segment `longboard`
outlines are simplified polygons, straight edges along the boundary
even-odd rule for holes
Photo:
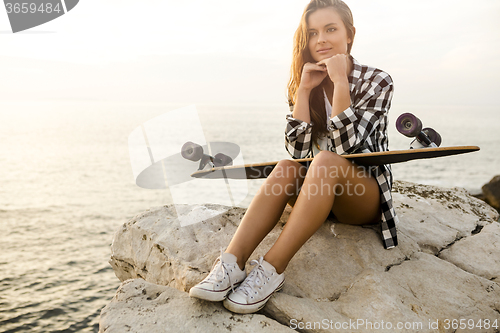
[[[446,147],[426,148],[367,153],[361,153],[346,155],[341,155],[347,159],[359,165],[366,166],[372,166],[399,163],[419,159],[425,159],[462,154],[477,151],[481,148],[475,146],[456,146],[452,147]],[[222,178],[237,179],[252,179],[267,178],[279,161],[270,162],[232,166],[218,167],[207,170],[200,170],[195,172],[190,176],[195,178],[218,179]],[[305,165],[311,162],[314,158],[307,158],[303,159],[296,159],[295,161]]]

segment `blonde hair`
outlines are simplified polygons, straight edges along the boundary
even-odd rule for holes
[[[300,84],[301,77],[304,64],[308,62],[315,62],[308,49],[309,36],[307,23],[310,15],[317,10],[323,8],[332,7],[340,16],[347,31],[347,35],[351,42],[347,46],[347,53],[350,55],[354,39],[355,31],[352,13],[349,7],[342,0],[311,0],[304,10],[299,26],[294,35],[293,54],[290,79],[288,85],[288,102],[290,106],[295,105],[297,91]],[[327,133],[326,124],[326,113],[321,85],[311,91],[309,104],[311,111],[311,119],[316,126],[313,127],[312,139],[315,143],[319,135],[323,133]]]

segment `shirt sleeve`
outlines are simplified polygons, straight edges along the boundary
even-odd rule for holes
[[[286,116],[287,123],[285,131],[285,147],[288,153],[295,159],[306,158],[310,154],[311,148],[312,125],[304,121],[299,120],[292,117],[292,112]],[[293,107],[290,108],[293,110]]]
[[[370,80],[363,82],[361,89],[352,97],[353,101],[350,107],[349,107],[341,113],[333,117],[329,120],[328,127],[333,146],[337,154],[348,154],[353,152],[362,147],[365,141],[378,127],[381,121],[386,115],[390,107],[393,93],[393,85],[391,77],[387,73],[382,72],[378,73]]]

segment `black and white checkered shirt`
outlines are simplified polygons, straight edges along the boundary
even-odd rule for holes
[[[362,65],[353,58],[353,70],[349,76],[351,104],[345,111],[329,119],[327,124],[328,132],[327,136],[318,141],[323,147],[340,155],[344,154],[388,151],[387,124],[387,114],[391,105],[393,90],[393,83],[391,77],[380,69]],[[381,228],[383,244],[386,249],[394,248],[397,244],[396,224],[399,222],[393,206],[391,191],[393,178],[390,165],[370,166],[370,171],[377,181],[380,189],[381,207]],[[309,124],[303,121],[293,118],[292,114],[288,114],[285,135],[285,146],[290,155],[296,159],[315,156],[311,138],[313,124]]]

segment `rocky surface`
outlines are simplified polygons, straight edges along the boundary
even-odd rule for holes
[[[368,325],[385,325],[376,332],[454,332],[453,326],[447,327],[446,319],[489,320],[500,325],[500,288],[498,277],[500,273],[500,226],[498,222],[498,212],[461,189],[447,189],[404,182],[395,182],[393,190],[394,203],[400,219],[398,231],[400,245],[392,250],[384,250],[377,228],[344,225],[328,220],[298,252],[286,270],[286,282],[283,290],[275,294],[259,314],[240,316],[229,313],[219,304],[213,304],[188,297],[186,292],[208,273],[221,248],[227,246],[245,211],[241,208],[233,208],[214,218],[181,228],[171,206],[152,209],[130,220],[115,234],[110,262],[120,280],[125,281],[110,304],[101,313],[101,332],[135,332],[196,331],[201,324],[208,331],[225,332],[288,331],[292,329],[302,332],[371,332],[375,330]],[[251,259],[264,254],[277,237],[289,214],[287,209],[278,224],[258,248]],[[475,328],[473,332],[499,332],[493,327],[486,328]],[[223,207],[207,205],[207,209],[223,210]],[[396,329],[398,323],[406,324],[408,328]]]
[[[112,303],[108,305],[101,315],[100,332],[145,332],[149,333],[160,332],[211,332],[216,333],[229,331],[234,332],[291,332],[292,330],[261,314],[243,315],[232,314],[225,309],[220,302],[216,303],[199,300],[193,301],[186,293],[170,287],[153,284],[141,279],[126,280],[118,290]]]
[[[482,189],[484,196],[484,200],[493,207],[498,210],[500,210],[500,175],[494,177],[491,181],[483,186]]]

